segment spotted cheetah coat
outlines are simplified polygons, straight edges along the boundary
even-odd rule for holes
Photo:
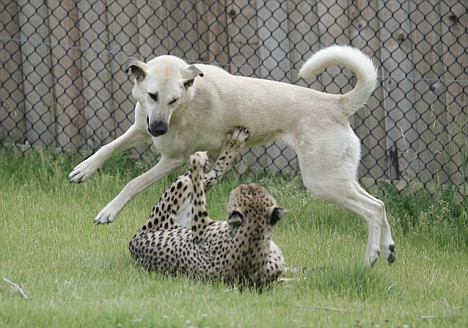
[[[237,283],[259,287],[267,285],[278,278],[284,270],[284,258],[280,249],[272,240],[274,227],[286,211],[276,205],[276,201],[263,186],[255,184],[242,185],[234,189],[231,193],[228,205],[228,220],[216,221],[209,218],[206,208],[205,189],[212,187],[220,178],[228,166],[238,154],[247,137],[247,130],[237,129],[227,135],[222,152],[211,172],[204,177],[203,168],[206,161],[206,153],[199,153],[192,155],[189,161],[189,172],[177,179],[164,194],[153,209],[151,216],[130,241],[129,248],[132,256],[138,263],[146,268],[173,274],[185,274],[198,278],[211,280],[219,279],[229,283]]]

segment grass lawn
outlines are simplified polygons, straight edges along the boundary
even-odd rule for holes
[[[69,183],[66,178],[69,171],[79,160],[70,160],[64,156],[45,153],[18,155],[14,151],[0,150],[0,219],[1,225],[0,248],[0,327],[468,327],[468,215],[465,204],[458,206],[445,196],[426,198],[385,194],[389,218],[397,245],[397,261],[390,267],[381,258],[373,269],[364,268],[363,263],[367,232],[365,222],[352,213],[312,198],[303,188],[297,178],[257,176],[227,176],[207,196],[208,207],[211,218],[224,218],[228,192],[238,184],[255,180],[265,186],[289,212],[278,225],[274,239],[283,251],[289,270],[283,277],[293,279],[279,283],[263,293],[233,290],[220,283],[210,283],[146,272],[132,263],[127,245],[133,234],[148,216],[153,205],[173,178],[162,181],[130,202],[112,225],[98,226],[93,224],[94,217],[120,190],[129,180],[145,168],[126,164],[125,160],[116,160],[105,167],[89,181],[78,185]],[[18,289],[2,278],[17,284],[27,297],[23,297]]]

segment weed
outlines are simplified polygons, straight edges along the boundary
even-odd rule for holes
[[[468,204],[466,198],[460,201],[456,196],[452,189],[448,187],[438,187],[434,193],[427,190],[420,188],[413,189],[408,187],[400,191],[393,185],[384,181],[379,181],[378,183],[381,198],[385,203],[390,215],[397,218],[397,222],[401,227],[405,234],[411,231],[412,228],[418,227],[420,228],[429,223],[432,224],[436,222],[444,222],[450,226],[457,227],[466,227],[468,223],[467,218],[468,217],[467,208]]]

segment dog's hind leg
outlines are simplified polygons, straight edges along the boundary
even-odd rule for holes
[[[384,203],[380,200],[376,198],[371,195],[366,191],[355,181],[356,187],[362,195],[366,197],[379,204],[383,209],[383,221],[381,225],[381,248],[383,252],[384,257],[388,262],[390,264],[394,262],[396,257],[396,253],[395,244],[392,238],[391,229],[387,217]]]
[[[365,219],[368,225],[368,239],[365,258],[365,263],[370,266],[376,262],[380,254],[380,242],[382,242],[385,257],[390,264],[395,260],[395,247],[392,239],[389,225],[386,216],[384,203],[370,195],[354,180],[339,180],[334,177],[327,178],[323,175],[315,181],[312,177],[304,175],[304,185],[317,197],[336,204],[353,211]],[[316,183],[318,181],[323,183]]]

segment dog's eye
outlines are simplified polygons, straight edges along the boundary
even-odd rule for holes
[[[172,100],[167,104],[171,105],[175,103],[176,103],[179,98],[176,98]]]
[[[158,100],[158,93],[149,93],[150,98],[154,101],[157,102]]]

